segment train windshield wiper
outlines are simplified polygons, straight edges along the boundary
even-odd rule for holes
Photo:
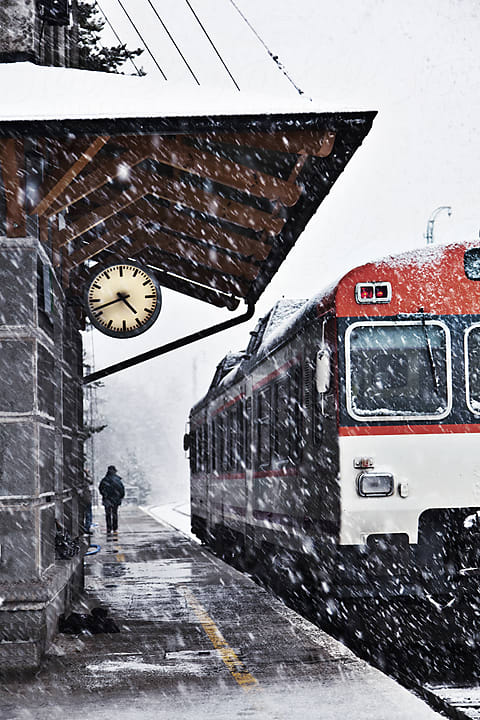
[[[433,379],[435,392],[438,394],[439,390],[439,381],[430,339],[427,328],[425,320],[425,315],[422,308],[420,308],[419,311],[422,317],[422,326],[428,355],[432,378]]]

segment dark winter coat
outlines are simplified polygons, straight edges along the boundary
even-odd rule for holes
[[[124,486],[119,476],[112,472],[108,472],[101,481],[99,486],[99,490],[102,496],[102,501],[104,506],[119,506],[125,494]]]

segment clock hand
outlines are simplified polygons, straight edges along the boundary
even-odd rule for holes
[[[131,311],[135,314],[137,314],[137,312],[135,308],[125,299],[129,297],[129,295],[124,295],[123,293],[117,292],[117,294],[119,297],[119,299],[123,301]]]
[[[94,308],[94,311],[96,311],[104,308],[120,301],[125,299],[123,297],[119,297],[118,299],[108,302],[100,306]],[[129,295],[124,296],[127,297],[129,297]]]

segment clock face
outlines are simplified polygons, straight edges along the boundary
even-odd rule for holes
[[[139,266],[131,263],[119,263],[102,269],[96,272],[88,284],[86,294],[86,309],[92,324],[102,332],[112,337],[125,338],[136,336],[150,327],[156,319],[161,307],[161,293],[160,288],[155,277]]]

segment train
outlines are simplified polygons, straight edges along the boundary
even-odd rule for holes
[[[281,300],[256,324],[245,351],[227,354],[218,365],[208,392],[191,410],[186,441],[190,457],[192,533],[226,560],[261,577],[276,577],[276,582],[318,598],[441,597],[478,568],[480,517],[480,247],[468,242],[427,247],[357,266],[329,288],[308,300]]]

